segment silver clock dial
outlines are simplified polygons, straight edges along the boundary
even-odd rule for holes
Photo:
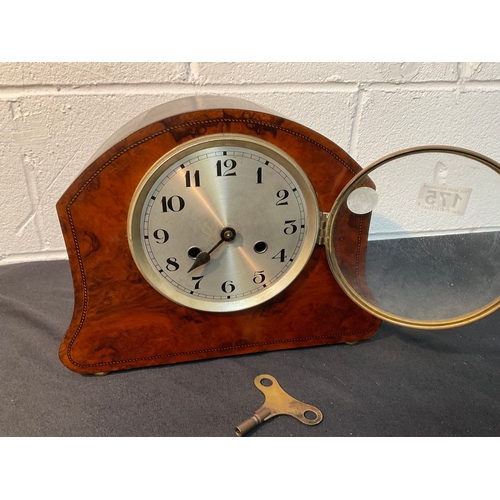
[[[240,310],[259,304],[279,293],[295,279],[309,259],[317,239],[319,213],[314,190],[302,169],[285,153],[263,141],[239,135],[216,135],[186,144],[159,160],[146,175],[138,187],[129,214],[129,239],[134,258],[143,275],[161,293],[177,303],[200,310],[217,312]]]

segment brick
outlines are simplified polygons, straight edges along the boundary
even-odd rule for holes
[[[262,92],[251,92],[238,94],[243,98],[261,105],[277,114],[293,120],[322,134],[333,141],[347,151],[350,145],[351,127],[356,101],[356,91],[351,91],[327,93],[323,92],[274,92],[270,93]]]
[[[385,155],[404,148],[428,144],[438,144],[453,145],[477,151],[500,161],[500,144],[494,139],[500,135],[500,89],[492,91],[470,90],[462,90],[458,88],[410,91],[402,89],[393,92],[375,91],[367,91],[363,100],[356,156],[363,166]]]
[[[460,63],[460,73],[461,79],[465,80],[476,81],[493,81],[500,82],[500,63],[487,63],[484,62],[480,63]]]
[[[388,82],[392,83],[434,81],[457,81],[457,63],[377,63],[373,62],[357,63],[250,63],[223,63],[192,63],[192,78],[194,82],[204,85],[209,84],[250,84],[275,83],[279,84],[288,83],[359,83]]]
[[[0,153],[2,168],[2,181],[0,185],[0,198],[2,202],[2,216],[0,220],[0,233],[1,237],[0,254],[0,261],[11,253],[22,253],[40,250],[42,246],[39,234],[36,228],[36,207],[33,203],[29,192],[27,175],[31,175],[30,165],[26,163],[23,154],[23,150],[15,140],[18,129],[16,123],[12,121],[15,113],[11,102],[0,102],[0,128],[1,132]]]
[[[183,63],[11,63],[1,62],[0,67],[0,85],[69,85],[73,86],[107,84],[167,83],[187,83],[189,75],[189,63]]]

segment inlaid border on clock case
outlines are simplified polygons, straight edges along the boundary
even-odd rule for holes
[[[60,347],[60,358],[64,365],[78,373],[94,373],[248,353],[362,340],[371,337],[379,327],[380,321],[357,306],[340,289],[329,269],[324,248],[317,246],[302,273],[289,287],[265,304],[241,311],[216,315],[179,306],[154,291],[140,274],[132,258],[127,241],[127,215],[133,193],[146,172],[161,157],[179,145],[196,138],[218,134],[241,134],[259,138],[283,150],[303,168],[316,190],[320,211],[329,211],[340,191],[360,168],[341,148],[319,134],[303,126],[272,114],[247,109],[243,100],[240,107],[194,110],[157,121],[131,133],[96,158],[71,185],[58,202],[57,208],[70,262],[75,292],[75,305],[72,321]],[[360,218],[351,236],[360,241],[359,257],[370,220]]]

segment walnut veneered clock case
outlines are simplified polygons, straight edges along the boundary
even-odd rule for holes
[[[362,340],[374,335],[381,321],[354,303],[342,290],[331,273],[323,244],[327,215],[340,191],[362,169],[337,145],[309,128],[268,112],[246,101],[213,97],[183,99],[159,106],[134,120],[108,140],[58,202],[57,208],[68,252],[75,290],[74,315],[59,352],[64,365],[78,373],[93,373],[274,350]],[[353,242],[355,250],[344,257],[361,271],[370,215],[354,215],[348,225],[338,230]]]

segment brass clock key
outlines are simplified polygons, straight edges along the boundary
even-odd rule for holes
[[[265,395],[265,403],[255,412],[253,416],[240,423],[235,429],[236,435],[241,437],[262,423],[277,415],[290,415],[306,425],[317,425],[322,421],[323,417],[322,412],[317,408],[313,406],[302,402],[292,397],[283,390],[276,379],[270,375],[266,374],[261,374],[254,379],[254,383],[259,390]]]

